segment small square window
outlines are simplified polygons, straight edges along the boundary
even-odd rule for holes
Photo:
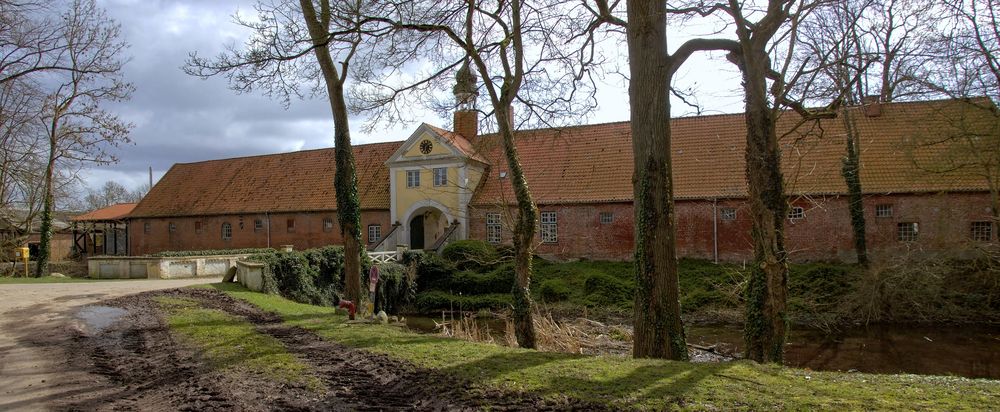
[[[914,222],[903,222],[897,224],[897,240],[902,241],[909,242],[916,241],[919,233],[919,227],[918,223]]]
[[[203,230],[202,223],[201,221],[195,221],[195,229],[196,233],[202,233]]]
[[[488,243],[495,244],[500,244],[502,235],[501,218],[500,213],[488,213],[486,216],[486,227],[487,231],[486,235]]]
[[[788,219],[803,219],[804,217],[804,209],[801,207],[791,207],[789,210],[788,215]]]
[[[541,212],[541,229],[540,231],[542,243],[557,243],[558,239],[557,217],[556,212]]]
[[[329,232],[333,231],[334,226],[334,222],[332,218],[326,217],[328,218],[324,218],[323,223],[323,228],[324,232]]]
[[[144,233],[148,234],[151,233],[151,223],[147,222],[145,224],[144,222],[143,229]]]
[[[599,217],[600,223],[603,224],[609,224],[613,223],[614,217],[614,216],[613,212],[600,212]]]
[[[437,187],[443,186],[447,186],[447,176],[448,168],[433,168],[433,185]]]
[[[174,222],[170,222],[168,225],[168,231],[172,233],[176,231],[176,225]]]
[[[407,180],[407,188],[415,188],[420,186],[420,170],[409,170],[406,172]]]
[[[992,232],[993,226],[992,222],[986,221],[979,221],[975,222],[971,222],[970,229],[970,236],[973,241],[978,241],[987,242],[992,241]]]
[[[295,232],[295,220],[294,218],[290,218],[286,220],[286,224],[287,232],[291,233]]]
[[[721,220],[727,221],[731,221],[736,219],[736,208],[720,208],[720,216]]]
[[[891,204],[879,204],[875,206],[875,217],[880,218],[885,218],[892,217],[893,213],[893,209]]]
[[[381,225],[377,224],[369,224],[368,227],[368,243],[372,244],[381,241]]]
[[[255,219],[254,224],[254,230],[256,231],[260,231],[264,229],[263,219]]]

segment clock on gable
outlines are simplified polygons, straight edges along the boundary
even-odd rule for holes
[[[433,144],[430,140],[424,139],[426,140],[421,141],[419,145],[420,152],[425,155],[430,153],[433,149]]]

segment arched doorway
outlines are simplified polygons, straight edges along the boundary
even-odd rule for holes
[[[419,208],[412,212],[407,226],[410,244],[410,248],[416,250],[422,250],[433,246],[438,239],[443,236],[448,227],[449,221],[448,216],[439,209],[432,206],[426,206]]]

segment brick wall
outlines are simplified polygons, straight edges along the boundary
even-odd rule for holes
[[[989,195],[984,193],[869,195],[864,200],[869,255],[874,258],[883,257],[908,251],[962,254],[984,243],[971,240],[971,221],[989,221]],[[631,203],[540,206],[539,211],[555,211],[557,215],[558,241],[551,244],[541,243],[540,235],[536,235],[537,254],[560,258],[578,258],[624,260],[632,257],[634,244],[633,233],[633,208]],[[717,251],[720,260],[738,262],[752,259],[752,244],[749,237],[750,223],[746,202],[741,199],[721,199],[714,202],[710,200],[677,200],[677,247],[679,256],[712,259]],[[786,247],[792,261],[856,261],[846,198],[842,196],[791,199],[790,205],[803,208],[804,218],[785,220]],[[470,238],[486,240],[486,213],[499,211],[495,209],[471,209],[470,224]],[[897,224],[905,222],[918,222],[919,233],[915,242],[897,241]],[[503,216],[502,243],[510,244],[512,223],[508,217]],[[875,217],[875,205],[889,205],[893,211],[891,217]],[[600,223],[600,212],[613,212],[613,222],[609,224]],[[731,219],[722,217],[723,209],[730,209],[736,213]],[[718,212],[717,231],[713,228],[713,215]],[[992,233],[993,243],[997,241],[998,233]]]
[[[278,247],[282,245],[293,245],[297,250],[343,244],[336,212],[303,212],[296,213],[254,214],[159,218],[133,218],[129,227],[130,255],[136,256],[166,251],[251,248]],[[362,239],[367,242],[368,224],[381,224],[383,235],[391,229],[388,210],[362,211]],[[222,227],[223,223],[230,223],[232,230],[231,240],[222,239]],[[325,225],[326,219],[332,221],[332,228]],[[293,228],[289,229],[289,219],[294,221]],[[263,227],[256,229],[258,219]],[[169,230],[172,222],[175,230]],[[147,223],[149,232],[145,233]],[[196,229],[199,223],[201,230]]]

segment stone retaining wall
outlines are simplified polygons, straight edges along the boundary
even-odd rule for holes
[[[168,257],[137,257],[103,256],[94,257],[87,260],[88,270],[88,276],[92,278],[111,279],[167,279],[201,277],[223,277],[229,269],[237,266],[237,261],[246,258],[249,254],[231,255]]]

